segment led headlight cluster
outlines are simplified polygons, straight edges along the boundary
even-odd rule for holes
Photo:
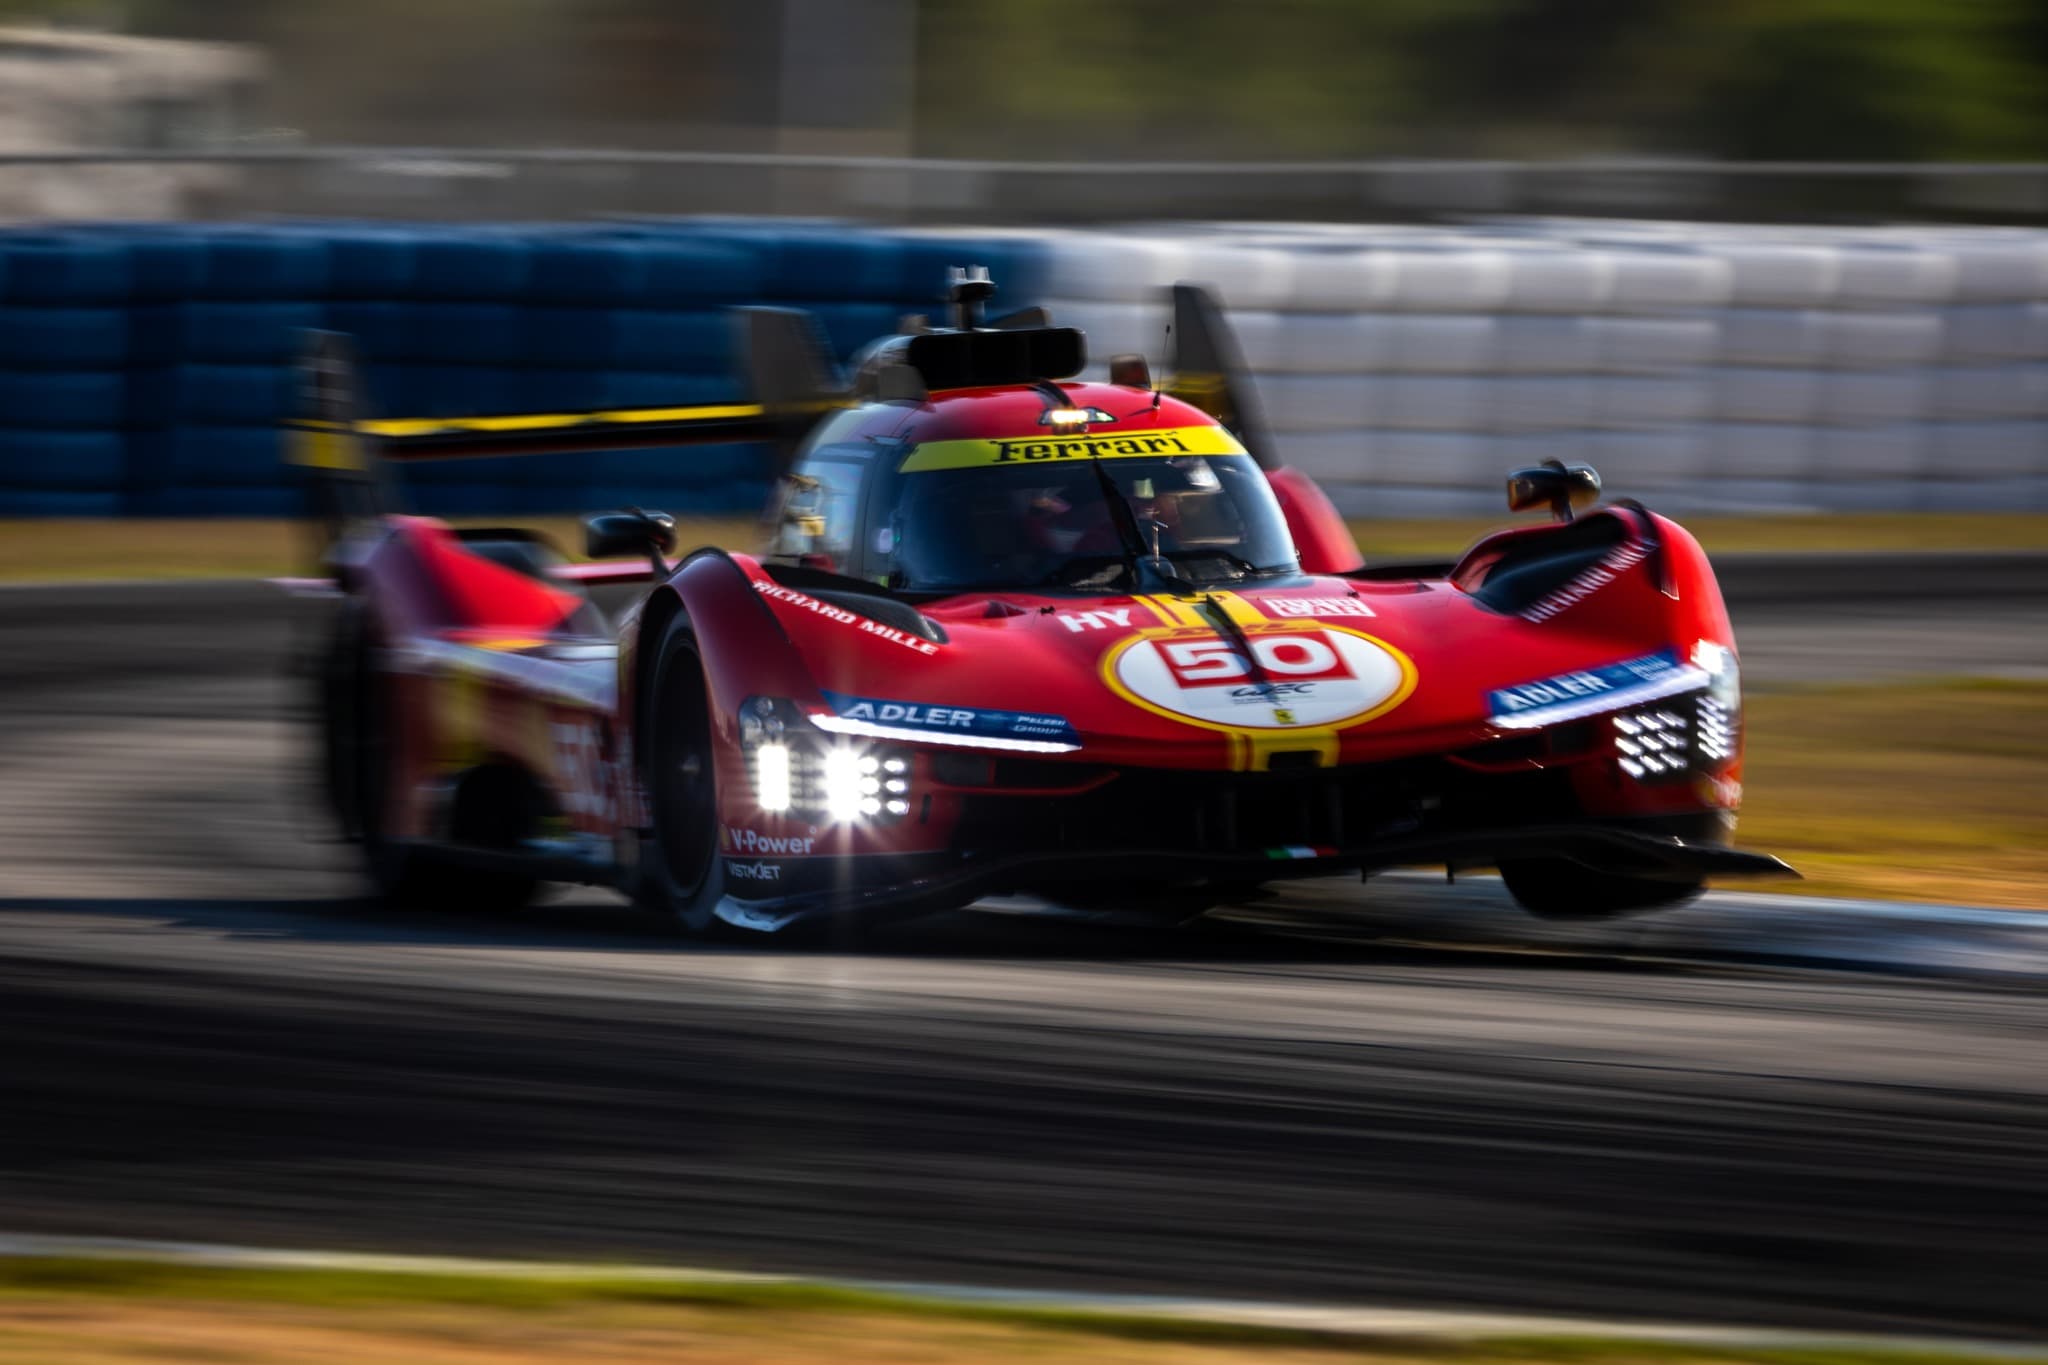
[[[909,813],[909,761],[905,757],[842,746],[825,750],[822,759],[822,789],[826,817],[836,821],[850,821],[856,818],[901,817]]]
[[[838,823],[891,821],[909,815],[911,808],[911,761],[904,751],[819,735],[792,702],[759,696],[744,703],[739,711],[739,737],[747,759],[756,804],[762,812],[794,815]]]
[[[1733,757],[1735,752],[1735,719],[1726,705],[1712,695],[1703,695],[1698,699],[1695,743],[1701,757],[1715,763],[1725,762]]]
[[[1689,767],[1690,727],[1687,717],[1679,710],[1662,706],[1615,714],[1612,719],[1619,765],[1630,777],[1641,780],[1681,774]]]
[[[1651,782],[1721,771],[1739,751],[1741,700],[1738,665],[1731,649],[1701,640],[1693,652],[1693,664],[1707,674],[1706,685],[1688,693],[1610,716],[1616,760],[1623,773],[1636,781]]]

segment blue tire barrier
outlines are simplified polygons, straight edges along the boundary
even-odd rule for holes
[[[288,231],[233,230],[209,233],[204,239],[205,270],[201,284],[201,294],[211,298],[261,300],[321,298],[328,289],[328,247],[322,239]]]
[[[615,340],[614,363],[618,369],[684,371],[724,374],[734,373],[736,357],[735,325],[730,315],[723,310],[705,309],[689,311],[622,310],[611,315]]]
[[[71,431],[37,430],[8,427],[0,429],[0,486],[18,489],[41,489],[118,492],[124,483],[126,464],[126,442],[118,430]]]
[[[133,515],[172,518],[288,518],[303,515],[306,505],[305,491],[296,482],[270,483],[218,486],[170,484],[143,499],[126,502]]]
[[[749,247],[669,237],[631,239],[647,258],[647,276],[644,293],[635,303],[644,307],[669,309],[694,307],[703,308],[762,298],[765,279],[763,252]]]
[[[169,466],[165,483],[167,489],[254,487],[280,484],[291,476],[288,467],[283,464],[284,436],[276,426],[250,426],[186,424],[172,430],[166,452]]]
[[[80,232],[0,234],[0,300],[10,303],[57,305],[111,304],[126,301],[133,291],[133,263],[126,244]]]
[[[916,237],[833,223],[795,225],[758,220],[652,220],[639,222],[475,228],[346,221],[248,225],[83,224],[0,235],[0,430],[65,439],[23,447],[44,480],[61,464],[79,477],[107,478],[105,489],[32,487],[29,491],[112,497],[131,515],[269,515],[299,507],[276,425],[297,403],[293,365],[309,328],[332,328],[355,338],[370,413],[398,416],[676,406],[743,400],[730,305],[769,299],[815,310],[839,357],[892,328],[905,310],[936,313],[946,265],[986,263],[998,271],[1009,307],[1029,303],[1021,262],[1044,255],[1033,244]],[[745,446],[414,467],[405,475],[430,510],[521,513],[666,499],[682,512],[747,509],[765,488],[760,452]]]
[[[359,361],[366,363],[391,364],[418,359],[420,347],[417,334],[419,305],[394,302],[347,300],[330,303],[326,309],[327,326],[350,337]]]
[[[114,368],[124,365],[129,357],[129,313],[122,309],[106,308],[0,307],[0,367],[71,370]]]
[[[370,374],[368,387],[369,411],[381,415],[417,417],[480,415],[530,410],[518,372],[495,366],[469,365],[374,366]]]
[[[532,252],[530,281],[524,297],[536,303],[609,307],[631,306],[645,298],[649,276],[649,253],[630,243],[580,234],[538,242]]]
[[[609,372],[601,370],[533,368],[524,368],[509,372],[522,409],[539,412],[569,412],[597,410],[612,406],[607,387]]]
[[[129,286],[124,297],[138,302],[166,302],[187,299],[201,291],[205,268],[205,230],[188,225],[156,223],[136,224],[77,223],[62,225],[62,232],[126,253],[128,258]],[[14,240],[0,233],[0,242]]]
[[[132,367],[125,372],[126,385],[124,425],[134,432],[155,431],[171,426],[178,417],[179,367],[166,365]],[[131,450],[131,465],[152,459],[150,451]],[[154,457],[161,460],[160,450]]]
[[[331,229],[308,229],[324,237],[328,246],[328,294],[334,299],[369,300],[403,298],[419,288],[419,234],[403,228],[341,227]]]
[[[844,231],[792,233],[772,243],[764,254],[767,265],[763,294],[778,301],[897,299],[902,289],[903,250],[899,242]],[[943,287],[942,279],[929,286],[933,294]]]
[[[733,322],[720,310],[674,311],[548,307],[521,309],[519,356],[524,363],[567,368],[618,369],[667,369],[673,371],[725,371],[731,368],[733,352]]]
[[[746,401],[741,381],[727,374],[679,374],[667,371],[655,372],[613,371],[604,374],[603,408],[651,408]]]
[[[122,371],[0,371],[0,422],[8,426],[43,429],[112,429],[122,427],[127,409],[127,377]]]
[[[293,366],[279,365],[192,364],[175,368],[170,377],[174,390],[173,415],[176,420],[211,425],[276,425],[294,413],[297,401],[297,376]]]
[[[624,310],[544,306],[519,309],[517,358],[523,363],[533,365],[606,369],[618,365],[620,357],[619,320],[625,316]]]
[[[507,365],[518,362],[523,340],[522,309],[501,304],[439,303],[417,307],[413,321],[413,358],[442,364]]]
[[[415,284],[409,296],[426,300],[478,301],[513,300],[524,297],[531,276],[533,248],[529,240],[503,232],[451,232],[422,233],[417,246]]]
[[[122,492],[122,514],[132,516],[162,515],[155,506],[170,478],[171,431],[166,423],[158,423],[144,430],[131,426],[126,435],[127,453]],[[133,384],[131,379],[131,406],[134,402]]]
[[[181,358],[190,361],[226,363],[292,363],[303,351],[305,330],[323,327],[327,317],[321,304],[306,302],[205,302],[188,303],[180,310]]]
[[[539,302],[643,308],[678,308],[710,305],[759,297],[763,279],[762,252],[755,247],[728,242],[705,241],[654,228],[627,227],[585,231],[544,242],[536,249],[533,299]]]
[[[126,508],[120,493],[10,488],[0,484],[0,517],[27,518],[108,518],[120,515]]]
[[[187,356],[183,305],[169,302],[149,302],[133,305],[128,312],[127,362],[136,366],[172,366]]]
[[[361,367],[361,398],[365,411],[375,415],[392,416],[412,416],[423,412],[412,399],[422,388],[417,378],[418,370],[412,365],[368,363]]]

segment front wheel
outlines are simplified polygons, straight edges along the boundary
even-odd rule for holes
[[[389,836],[387,818],[399,734],[392,679],[376,667],[376,637],[363,605],[351,600],[340,615],[321,678],[324,773],[328,795],[346,835],[359,843],[376,900],[397,908],[437,910],[460,909],[507,912],[522,908],[534,898],[539,883],[519,873],[469,870],[437,860],[429,852]]]
[[[680,615],[670,624],[662,641],[645,710],[642,774],[650,805],[653,829],[647,856],[644,901],[649,908],[686,932],[707,935],[722,925],[715,912],[724,891],[723,862],[718,849],[718,808],[709,689],[694,635]]]
[[[1498,868],[1509,892],[1524,910],[1539,918],[1554,920],[1598,920],[1644,910],[1670,907],[1690,901],[1704,890],[1701,880],[1674,881],[1624,876],[1597,871],[1563,859],[1504,860]]]

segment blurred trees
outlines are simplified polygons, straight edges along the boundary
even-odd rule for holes
[[[2039,0],[1269,0],[1255,5],[1191,4],[1184,0],[1035,0],[924,0],[919,136],[927,151],[963,154],[996,131],[1004,154],[1521,157],[1645,153],[1751,158],[1991,159],[2048,157],[2048,7]]]
[[[2048,0],[1081,0],[861,0],[912,7],[917,17],[914,146],[926,154],[1015,157],[1536,157],[1642,153],[1770,159],[2048,159]],[[778,115],[790,0],[0,0],[0,18],[119,19],[142,31],[263,43],[275,54],[278,114],[317,140],[757,146]],[[836,69],[816,78],[828,90],[848,79]]]

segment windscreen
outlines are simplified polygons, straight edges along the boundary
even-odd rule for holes
[[[1190,583],[1220,583],[1297,571],[1297,556],[1282,514],[1262,472],[1246,454],[1061,459],[1003,465],[916,470],[914,459],[906,465],[888,534],[891,585],[908,590],[1026,589],[1116,592],[1136,586],[1135,556],[1157,551]],[[1112,496],[1130,513],[1121,517]]]

